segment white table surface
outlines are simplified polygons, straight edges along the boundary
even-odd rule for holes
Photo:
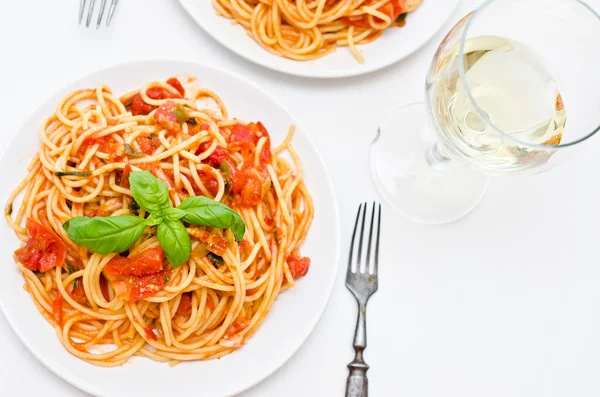
[[[594,137],[574,160],[549,173],[529,178],[494,180],[481,207],[456,224],[434,227],[414,224],[384,207],[380,287],[368,308],[369,345],[364,357],[369,365],[371,396],[450,397],[512,396],[542,397],[600,396],[600,262],[598,258],[600,214],[600,184],[598,155],[600,137]],[[121,0],[111,30],[86,30],[76,24],[77,1],[22,1],[3,1],[0,7],[0,146],[48,96],[69,82],[96,69],[124,61],[152,58],[169,58],[201,61],[243,74],[263,86],[292,111],[312,137],[331,172],[341,206],[344,259],[358,202],[378,197],[371,183],[367,165],[367,149],[378,123],[393,109],[422,97],[425,72],[443,32],[414,56],[382,71],[362,77],[327,81],[296,78],[265,70],[238,57],[210,39],[173,0]],[[242,396],[343,396],[348,364],[351,359],[356,306],[344,283],[344,271],[340,271],[333,295],[317,328],[302,349],[282,369]],[[0,314],[0,396],[87,396],[48,371],[25,349]],[[481,0],[465,0],[453,17],[453,22],[479,4]],[[145,27],[154,20],[159,29],[153,32]],[[8,257],[1,266],[15,266]]]

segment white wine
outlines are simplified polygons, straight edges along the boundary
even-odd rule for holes
[[[459,77],[458,61],[459,51],[458,44],[445,53],[439,61],[433,74],[435,78],[429,82],[429,95],[433,118],[437,123],[445,147],[471,164],[490,172],[522,171],[547,161],[554,151],[550,145],[559,145],[563,137],[566,121],[566,111],[556,82],[550,70],[532,50],[522,44],[496,36],[478,36],[465,41],[464,60],[465,80]],[[532,149],[529,144],[547,145],[549,150]]]

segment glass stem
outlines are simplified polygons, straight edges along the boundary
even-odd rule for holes
[[[427,163],[431,166],[434,170],[439,171],[443,170],[451,159],[440,146],[439,143],[435,143],[427,149],[425,155]]]

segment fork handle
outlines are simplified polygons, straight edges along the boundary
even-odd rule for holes
[[[346,387],[346,397],[368,397],[368,379],[366,374],[369,368],[369,367],[364,361],[363,356],[363,352],[366,347],[367,342],[366,335],[366,303],[360,303],[359,308],[354,340],[355,359],[349,364],[348,363],[349,374]]]
[[[346,391],[346,397],[368,397],[368,379],[366,374],[369,367],[366,363],[362,362],[362,363],[354,361],[348,365],[350,372],[347,380]]]

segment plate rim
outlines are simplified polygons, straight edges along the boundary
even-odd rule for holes
[[[329,72],[327,70],[319,72],[313,72],[288,68],[282,67],[268,62],[262,58],[254,58],[244,51],[239,49],[226,40],[221,40],[216,33],[207,28],[201,20],[195,17],[195,13],[191,11],[192,0],[178,0],[178,2],[187,14],[211,39],[231,52],[250,62],[260,66],[266,69],[272,70],[283,74],[306,78],[321,79],[339,79],[364,75],[373,73],[391,66],[411,56],[430,42],[433,38],[450,19],[457,9],[462,0],[446,0],[453,2],[450,12],[443,19],[442,23],[434,29],[426,39],[409,49],[404,55],[387,60],[381,63],[372,63],[372,66],[366,66],[362,69],[354,69],[343,71],[338,70]],[[268,52],[261,47],[262,51]],[[253,40],[249,36],[248,39]]]
[[[252,80],[231,70],[221,68],[205,63],[182,59],[158,59],[148,58],[115,63],[95,69],[79,75],[47,96],[45,100],[41,102],[10,136],[0,154],[0,162],[18,138],[22,129],[32,120],[40,109],[52,103],[53,99],[59,96],[84,80],[97,74],[122,67],[137,65],[145,65],[158,63],[169,64],[186,64],[208,69],[218,73],[226,74],[234,81],[240,81],[246,84],[275,103],[291,119],[298,130],[304,135],[317,158],[327,183],[327,188],[332,199],[334,227],[334,250],[335,262],[325,297],[318,308],[318,315],[314,317],[308,333],[303,337],[301,342],[269,370],[259,377],[238,389],[227,396],[235,396],[256,386],[274,374],[290,361],[306,343],[321,320],[330,301],[339,275],[342,243],[341,222],[338,197],[329,171],[319,150],[310,135],[289,109],[272,95]],[[76,388],[94,396],[105,397],[129,397],[125,395],[108,395],[98,390],[91,384],[69,372],[65,373],[60,373],[60,367],[65,365],[60,364],[51,357],[46,357],[33,347],[25,337],[19,332],[15,323],[5,307],[5,303],[0,298],[0,310],[11,330],[34,357],[56,376]],[[92,364],[82,363],[86,365]]]

